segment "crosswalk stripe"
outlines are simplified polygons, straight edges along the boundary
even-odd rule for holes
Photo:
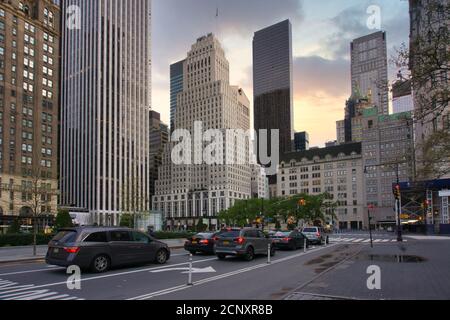
[[[367,243],[370,242],[370,239],[367,239],[363,241],[363,243]]]
[[[381,239],[376,239],[372,242],[378,243],[382,241]]]
[[[354,242],[356,243],[361,242],[365,239],[359,238],[361,239],[356,239]]]
[[[70,296],[66,294],[61,294],[63,295],[60,295],[49,297],[43,299],[39,299],[44,301],[49,300],[55,300],[65,298]]]
[[[384,243],[389,242],[389,239],[383,239],[382,242]]]

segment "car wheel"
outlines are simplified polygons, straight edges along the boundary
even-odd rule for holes
[[[244,259],[247,261],[252,261],[254,258],[254,251],[253,247],[248,247],[246,252],[244,256]]]
[[[190,251],[190,254],[195,255],[196,255],[196,251]]]
[[[219,260],[224,260],[226,257],[226,255],[222,254],[218,254],[217,256]]]
[[[91,270],[96,273],[102,273],[108,271],[110,267],[110,258],[106,255],[98,255],[93,259],[91,267]]]
[[[168,254],[166,250],[162,249],[156,253],[155,261],[157,264],[161,264],[161,265],[166,263],[168,258]]]

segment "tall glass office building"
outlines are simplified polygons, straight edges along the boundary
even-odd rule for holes
[[[66,17],[79,13],[80,25],[63,26],[62,55],[62,70],[60,171],[61,197],[61,206],[74,208],[90,212],[94,222],[105,225],[114,225],[119,223],[119,213],[129,213],[133,214],[149,211],[149,169],[148,165],[149,151],[148,133],[149,129],[149,110],[151,103],[151,0],[67,0],[62,2],[62,16]]]
[[[170,129],[172,133],[175,127],[175,123],[177,103],[177,94],[183,91],[183,66],[184,60],[182,60],[176,63],[175,63],[170,66]]]
[[[253,45],[253,69],[254,103],[254,125],[257,132],[262,129],[280,129],[280,153],[291,151],[294,138],[293,125],[293,76],[292,69],[293,65],[292,46],[292,27],[289,19],[279,23],[258,31],[254,34]],[[270,145],[270,141],[268,141],[269,155],[271,151]]]

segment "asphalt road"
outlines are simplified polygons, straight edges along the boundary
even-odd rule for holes
[[[48,266],[43,262],[4,264],[0,264],[0,300],[180,300],[302,300],[369,299],[450,299],[450,245],[450,238],[405,238],[405,242],[397,243],[392,235],[375,235],[374,249],[367,241],[368,235],[352,233],[331,237],[329,246],[315,246],[306,253],[302,250],[292,251],[278,251],[269,265],[266,257],[259,257],[251,262],[229,257],[224,261],[218,260],[215,256],[199,255],[193,257],[193,278],[194,286],[187,286],[188,277],[186,273],[190,256],[182,249],[173,250],[171,260],[164,266],[151,264],[137,267],[117,269],[103,274],[81,274],[80,289],[70,290],[67,285],[68,276],[64,268]],[[367,283],[368,277],[367,268],[374,265],[381,269],[381,290],[368,290]],[[414,258],[419,257],[421,261],[406,261],[407,257]]]
[[[323,255],[333,255],[339,261],[347,257],[349,251],[356,250],[355,246],[332,244],[325,247],[314,247],[304,254],[302,250],[294,251],[278,251],[269,265],[266,257],[259,257],[250,263],[231,257],[222,262],[214,256],[200,255],[193,257],[193,267],[202,273],[193,273],[194,286],[187,286],[188,275],[184,273],[188,267],[189,257],[184,250],[173,250],[170,262],[162,266],[152,264],[133,268],[118,269],[102,274],[81,274],[81,289],[70,290],[67,286],[68,276],[64,268],[48,266],[44,263],[20,263],[0,266],[0,300],[37,300],[41,299],[58,300],[98,300],[181,299],[197,300],[206,299],[280,299],[290,291],[317,275],[316,266],[307,263]]]

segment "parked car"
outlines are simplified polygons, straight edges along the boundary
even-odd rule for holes
[[[214,249],[215,239],[216,233],[198,233],[186,241],[184,246],[185,250],[189,251],[190,253],[195,255],[198,252],[209,254],[214,254]]]
[[[301,232],[297,231],[280,231],[270,236],[272,237],[274,246],[278,249],[286,249],[295,250],[299,248],[304,248],[305,244],[305,239],[308,239]],[[309,246],[308,241],[306,243],[307,248]]]
[[[143,233],[126,228],[81,227],[73,228],[61,229],[49,243],[46,259],[47,264],[67,267],[72,265],[76,265],[83,269],[88,269],[98,273],[107,271],[112,267],[145,263],[154,262],[158,264],[165,264],[170,258],[170,251],[167,244],[154,239]]]
[[[322,227],[306,227],[304,228],[303,228],[302,232],[307,238],[310,244],[317,244],[321,245],[329,242],[328,236]]]
[[[275,253],[275,248],[273,245],[272,239],[265,235],[261,230],[254,228],[245,228],[241,229],[229,229],[223,230],[216,236],[215,251],[219,259],[224,259],[228,256],[234,256],[243,257],[245,260],[250,261],[254,259],[256,255],[262,254],[267,256],[268,252],[268,245],[271,245],[270,255],[273,256]]]

